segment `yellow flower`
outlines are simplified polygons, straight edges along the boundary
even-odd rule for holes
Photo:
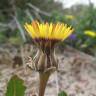
[[[66,18],[72,20],[75,18],[73,15],[65,15]]]
[[[86,30],[85,32],[84,30],[84,34],[92,37],[96,37],[96,32],[90,30]]]
[[[57,24],[49,23],[51,24],[47,23],[39,23],[38,21],[34,21],[30,24],[26,23],[24,26],[26,30],[32,38],[36,45],[38,45],[41,49],[45,51],[46,49],[46,52],[50,49],[54,48],[54,46],[57,42],[65,40],[66,38],[72,34],[73,30],[72,28],[67,26],[66,24],[60,23],[55,23]]]
[[[26,30],[33,39],[50,39],[63,40],[67,38],[73,31],[74,30],[70,27],[67,27],[67,25],[62,23],[56,23],[58,24],[49,23],[51,24],[47,23],[40,23],[37,21],[33,21],[32,24],[30,24],[26,23],[24,27],[25,27]]]

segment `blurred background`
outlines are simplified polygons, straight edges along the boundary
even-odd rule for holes
[[[9,0],[1,0],[0,3],[0,46],[1,46],[5,44],[12,44],[18,46],[25,43],[26,42],[30,42],[31,39],[29,37],[25,31],[24,26],[25,22],[30,22],[35,19],[35,20],[39,20],[41,22],[62,22],[67,23],[67,24],[72,26],[75,30],[75,32],[66,40],[66,44],[67,44],[77,49],[89,54],[94,55],[95,55],[96,45],[96,6],[96,1],[94,0],[73,0],[71,3],[71,0]]]
[[[66,90],[70,95],[67,96],[77,96],[77,94],[79,94],[78,96],[96,96],[96,43],[96,0],[0,0],[0,96],[4,96],[6,89],[7,83],[13,74],[13,73],[18,74],[21,76],[26,84],[27,88],[26,93],[32,93],[33,87],[38,85],[37,81],[38,81],[37,77],[38,77],[36,73],[31,70],[30,74],[25,72],[26,66],[26,62],[29,62],[28,61],[26,57],[30,56],[33,57],[37,51],[36,47],[31,45],[33,44],[32,40],[25,30],[23,25],[27,22],[30,23],[34,20],[37,20],[41,22],[51,22],[55,23],[57,22],[61,22],[65,23],[74,28],[74,31],[72,35],[63,42],[61,42],[59,47],[57,49],[61,50],[61,52],[58,56],[61,70],[58,79],[59,83],[58,82],[57,87],[58,87],[58,83],[59,85],[61,89],[59,90]],[[52,92],[53,95],[48,95],[50,96],[54,96],[59,89],[56,90],[56,85],[54,82],[54,77],[56,80],[56,76],[53,76],[52,80],[49,82],[51,82],[48,86],[48,94]],[[33,96],[31,95],[25,95],[28,96]],[[95,60],[95,63],[92,61]],[[25,66],[20,66],[23,65]]]

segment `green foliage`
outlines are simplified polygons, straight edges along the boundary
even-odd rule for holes
[[[58,95],[59,96],[68,96],[66,92],[65,91],[61,91]]]
[[[75,19],[74,20],[70,22],[71,21],[67,21],[69,25],[69,22],[73,27],[75,30],[74,34],[76,34],[76,39],[74,40],[70,40],[70,37],[67,42],[67,43],[76,48],[90,54],[93,53],[92,50],[93,49],[94,49],[96,42],[96,38],[93,38],[89,36],[87,36],[83,33],[87,30],[88,30],[96,32],[96,24],[95,20],[96,16],[96,8],[94,8],[93,4],[88,5],[84,6],[86,5],[78,5],[72,7],[72,9],[71,7],[69,11],[72,15],[72,12],[75,16]]]
[[[62,7],[62,3],[53,2],[55,1],[53,0],[33,0],[29,3],[31,3],[39,8],[44,11],[50,12],[50,13],[57,9],[58,12],[59,10],[59,12],[63,10]],[[23,1],[24,0],[22,0],[22,1]],[[42,4],[42,2],[43,2],[43,3]]]
[[[90,49],[91,52],[90,48],[92,49],[93,47],[93,50],[96,43],[96,39],[93,38],[85,35],[84,32],[86,30],[94,30],[92,31],[96,32],[96,20],[95,22],[96,16],[96,9],[91,2],[89,5],[84,5],[80,4],[72,6],[71,8],[67,8],[63,9],[62,4],[57,2],[54,2],[54,0],[15,0],[15,2],[13,2],[15,4],[16,8],[17,15],[19,22],[22,26],[24,29],[23,25],[24,27],[25,22],[31,22],[31,21],[27,14],[26,16],[25,9],[29,10],[30,14],[31,14],[33,19],[39,19],[37,15],[37,18],[35,12],[32,8],[28,7],[27,3],[33,4],[34,5],[42,10],[51,14],[51,16],[46,16],[43,14],[39,14],[41,18],[45,21],[50,22],[55,22],[53,23],[59,22],[63,22],[67,24],[72,26],[73,27],[75,31],[74,34],[76,35],[76,39],[74,40],[70,40],[72,39],[68,38],[66,43],[76,48],[85,52],[87,49],[87,53]],[[6,30],[2,32],[1,30],[0,35],[0,43],[5,43],[5,41],[7,41],[13,43],[18,43],[19,41],[19,44],[22,43],[19,37],[20,36],[19,31],[17,28],[16,24],[13,24],[13,26],[16,26],[12,29],[13,28],[1,28],[3,26],[0,26],[0,28],[1,29],[6,29]],[[0,22],[5,24],[8,23],[13,20],[12,14],[14,13],[12,7],[12,2],[7,2],[9,1],[7,0],[1,0],[0,7],[1,10],[0,15]],[[69,16],[67,15],[71,15],[75,18],[74,19],[66,18]]]
[[[18,37],[10,37],[8,40],[9,43],[10,41],[10,44],[17,45],[19,45],[23,43],[22,38],[21,39],[19,35]]]
[[[18,25],[17,27],[15,20],[14,22],[13,14],[14,16],[16,12],[17,14],[17,18],[19,22],[22,26],[23,29],[24,27],[25,22],[31,21],[29,17],[27,16],[25,11],[28,10],[29,10],[30,14],[31,14],[33,19],[38,19],[38,16],[37,18],[35,13],[34,13],[35,11],[27,5],[29,3],[36,6],[38,9],[39,7],[41,11],[42,10],[46,12],[49,12],[51,15],[51,11],[52,13],[57,7],[57,9],[59,12],[64,9],[62,9],[62,4],[60,3],[54,2],[54,0],[12,0],[10,3],[9,0],[1,0],[0,7],[0,32],[1,34],[2,32],[2,37],[0,33],[0,43],[1,42],[7,42],[8,38],[13,37],[14,39],[14,37],[18,38],[17,31],[18,27],[17,29]],[[43,17],[46,21],[51,17],[48,17],[44,15],[40,14],[41,17],[42,15],[42,19]],[[1,30],[1,29],[3,29],[3,33]]]
[[[0,43],[4,43],[6,40],[6,36],[1,33],[0,34]]]
[[[26,87],[22,84],[25,82],[16,75],[15,75],[13,76],[12,76],[8,83],[7,88],[7,90],[5,96],[24,96],[25,91]]]

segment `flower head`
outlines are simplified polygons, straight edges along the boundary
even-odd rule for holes
[[[72,20],[74,20],[76,18],[72,15],[65,15],[66,18]]]
[[[87,35],[91,37],[96,37],[96,32],[89,30],[87,30],[83,33],[86,35]]]
[[[77,37],[76,34],[72,34],[72,36],[71,34],[69,38],[72,40],[76,40]]]
[[[73,31],[73,29],[72,28],[67,26],[66,24],[60,23],[55,24],[51,23],[50,24],[48,23],[39,23],[38,21],[34,21],[30,24],[26,23],[25,26],[24,26],[26,30],[32,38],[35,43],[42,49],[44,50],[51,49],[52,49],[57,42],[65,40],[68,36],[70,36]]]

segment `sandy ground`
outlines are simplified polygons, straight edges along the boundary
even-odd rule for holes
[[[48,82],[45,94],[45,96],[57,96],[57,93],[60,91],[65,90],[68,94],[68,96],[96,96],[96,65],[95,58],[93,58],[93,57],[78,51],[71,48],[72,49],[68,48],[70,49],[65,49],[65,51],[57,55],[59,62],[59,67],[58,72],[54,72],[50,78]],[[0,96],[4,96],[6,90],[6,86],[8,81],[13,74],[18,74],[16,75],[20,76],[25,82],[26,87],[27,85],[26,94],[25,96],[32,96],[32,93],[38,93],[38,85],[39,87],[38,80],[38,73],[33,71],[28,71],[30,70],[23,67],[13,69],[10,65],[6,64],[1,64],[0,67]]]

